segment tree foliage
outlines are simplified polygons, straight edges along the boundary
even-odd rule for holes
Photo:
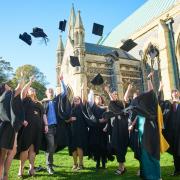
[[[0,59],[0,83],[4,82],[5,81],[9,80],[11,73],[12,75],[13,69],[10,64],[10,62],[5,61],[1,56]]]
[[[36,89],[37,96],[39,100],[43,99],[45,95],[45,92],[47,83],[45,75],[41,72],[40,71],[36,66],[30,65],[24,65],[19,67],[18,67],[15,72],[14,78],[12,80],[12,86],[15,87],[17,85],[18,81],[21,77],[21,73],[23,73],[23,77],[25,80],[25,82],[28,82],[30,77],[34,75],[35,77],[35,82],[33,82],[32,86],[35,90]]]

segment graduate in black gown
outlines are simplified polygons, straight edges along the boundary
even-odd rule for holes
[[[44,110],[42,105],[38,100],[36,96],[36,90],[31,87],[30,87],[33,81],[34,81],[34,77],[31,77],[29,82],[25,85],[22,91],[22,95],[23,103],[25,114],[26,124],[20,131],[18,135],[18,153],[20,153],[20,164],[19,169],[18,176],[21,177],[23,176],[24,166],[26,160],[29,159],[30,164],[29,171],[28,170],[29,175],[34,175],[35,173],[34,167],[34,163],[36,155],[38,152],[41,144],[42,134],[42,133],[46,133],[48,132],[47,119],[45,113],[44,115]]]
[[[107,132],[103,131],[106,125],[106,121],[107,120],[103,119],[103,113],[106,112],[107,108],[107,107],[104,106],[104,102],[103,98],[99,95],[96,95],[94,98],[94,94],[93,90],[90,90],[90,92],[88,95],[88,104],[90,105],[91,109],[92,112],[96,119],[96,122],[93,124],[89,126],[89,141],[88,139],[89,147],[88,145],[89,149],[90,157],[93,156],[93,158],[96,162],[96,169],[99,169],[100,167],[100,161],[102,161],[102,167],[104,170],[106,166],[108,151],[107,153],[107,148],[108,136]]]
[[[7,83],[4,83],[0,84],[0,179],[3,178],[3,180],[9,179],[8,178],[8,171],[10,167],[12,161],[16,153],[16,149],[17,143],[16,144],[17,133],[23,124],[24,118],[22,103],[20,95],[24,83],[23,79],[22,79],[15,90],[11,90]]]
[[[174,171],[173,175],[175,176],[179,176],[180,174],[180,93],[177,89],[173,89],[171,93],[172,100],[171,104],[170,101],[164,101],[164,103],[163,104],[165,109],[164,112],[165,113],[167,117],[165,123],[164,122],[165,126],[164,134],[170,146],[170,147],[168,150],[169,153],[173,155],[174,163]],[[169,104],[170,102],[170,106],[169,108]]]
[[[54,92],[52,88],[47,88],[46,93],[47,98],[43,99],[42,101],[45,112],[47,116],[48,124],[48,133],[45,134],[44,133],[42,151],[43,149],[46,153],[46,160],[47,170],[49,174],[54,174],[53,163],[53,153],[62,149],[68,145],[67,125],[66,120],[68,120],[70,116],[71,110],[71,104],[68,99],[67,96],[67,88],[63,80],[63,76],[62,74],[59,78],[59,79],[61,83],[61,89],[59,93],[54,97]]]
[[[140,91],[138,89],[134,90],[133,89],[133,85],[131,82],[128,86],[128,87],[124,95],[125,107],[127,108],[132,105],[135,105],[136,101],[136,98],[140,95]],[[136,131],[130,131],[129,129],[129,146],[134,152],[136,151],[136,147],[134,146],[135,142],[134,141],[136,137],[137,133]],[[140,170],[138,170],[137,175],[138,177],[140,174]],[[135,158],[138,159],[138,158],[137,155],[136,157],[137,153],[135,153]],[[128,124],[130,123],[129,121]],[[131,95],[132,93],[132,97]]]
[[[72,111],[71,117],[68,122],[69,124],[70,122],[70,128],[69,137],[70,135],[69,150],[71,156],[72,154],[74,163],[72,170],[79,170],[83,169],[83,156],[87,154],[88,138],[88,129],[86,120],[83,113],[83,104],[81,99],[79,96],[75,96],[73,100]],[[79,159],[79,163],[78,161]]]
[[[112,93],[111,94],[108,87],[105,87],[105,89],[109,95],[111,99],[109,105],[109,111],[113,112],[114,114],[114,115],[110,120],[110,125],[112,128],[112,132],[111,143],[116,155],[117,160],[119,164],[119,166],[115,173],[118,175],[121,175],[125,173],[126,169],[124,164],[125,162],[125,158],[127,151],[129,140],[128,124],[128,120],[126,116],[123,113],[124,106],[123,102],[118,99],[118,95],[116,91],[115,91]]]
[[[151,79],[154,73],[150,73],[148,76],[148,92],[143,93],[134,99],[132,105],[131,103],[132,112],[131,116],[128,118],[132,121],[128,129],[138,133],[133,133],[134,139],[134,145],[133,150],[135,153],[135,157],[139,160],[140,164],[140,175],[142,179],[148,179],[157,180],[161,179],[160,164],[160,152],[165,152],[168,148],[168,144],[162,135],[162,131],[163,117],[160,106],[158,105],[158,101],[155,93],[154,93],[152,84]]]

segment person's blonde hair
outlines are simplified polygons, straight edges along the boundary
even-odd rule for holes
[[[34,101],[31,96],[27,93],[27,97],[30,97],[33,101],[38,102],[40,102],[37,97],[36,92],[36,90],[34,88],[30,87],[30,88],[34,90],[35,94],[34,95]]]

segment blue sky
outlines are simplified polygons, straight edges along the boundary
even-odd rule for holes
[[[25,64],[31,64],[36,66],[46,75],[49,86],[56,87],[56,74],[55,70],[56,60],[56,50],[58,41],[58,37],[60,33],[58,29],[58,24],[60,20],[68,19],[70,14],[70,10],[73,2],[76,13],[79,9],[81,11],[81,15],[86,33],[85,34],[85,38],[86,42],[96,43],[99,39],[99,36],[91,35],[92,27],[94,22],[104,25],[104,36],[105,36],[124,19],[128,16],[135,10],[143,4],[147,0],[77,0],[0,0],[0,56],[10,62],[14,70],[18,67]],[[32,46],[29,46],[19,39],[19,34],[25,32],[31,33],[33,27],[39,27],[43,28],[45,32],[48,36],[50,41],[48,42],[47,46],[45,45],[39,40],[33,38]],[[66,39],[66,32],[62,34],[64,44]]]

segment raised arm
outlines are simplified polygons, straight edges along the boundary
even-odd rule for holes
[[[25,81],[23,77],[23,75],[21,72],[21,77],[17,86],[15,89],[15,94],[14,95],[15,97],[19,95],[21,92],[25,83]]]
[[[152,80],[153,76],[153,72],[152,72],[148,75],[147,79],[148,91],[150,91],[154,89],[153,87]]]
[[[109,95],[110,100],[114,100],[113,99],[110,92],[109,87],[110,86],[105,86],[104,88],[105,92]]]
[[[91,108],[94,104],[94,93],[92,89],[91,89],[88,95],[88,102]]]
[[[84,89],[84,82],[81,87],[81,98],[83,103],[85,103],[87,99],[86,100]]]
[[[132,88],[132,84],[129,84],[124,96],[124,100],[125,102],[129,102],[129,95]]]
[[[63,75],[60,76],[61,88],[61,96],[64,97],[67,95],[67,87],[64,82],[63,77]]]
[[[160,83],[158,91],[158,100],[159,102],[163,100],[163,85],[161,81],[160,82]]]
[[[30,81],[25,85],[21,92],[21,99],[24,99],[26,97],[28,90],[33,82],[34,82],[34,76],[32,76],[31,78],[30,76]]]

